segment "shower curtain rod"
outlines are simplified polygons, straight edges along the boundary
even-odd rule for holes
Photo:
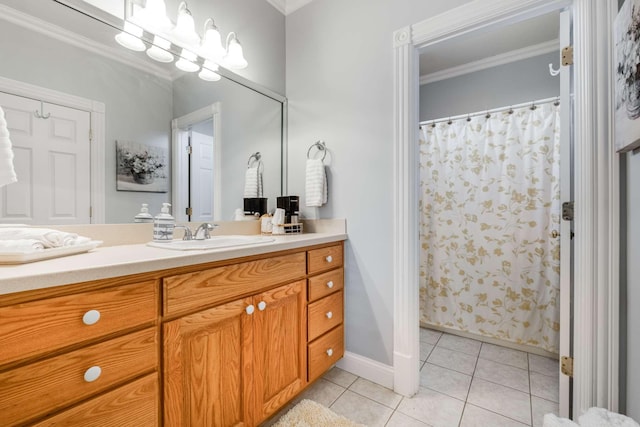
[[[540,100],[518,104],[482,111],[466,114],[431,120],[423,121],[419,123],[419,126],[430,125],[443,122],[448,122],[461,119],[475,117],[475,116],[491,114],[529,106],[529,107],[533,107],[544,104],[554,102],[560,102],[560,96],[555,96],[557,97],[548,98]]]

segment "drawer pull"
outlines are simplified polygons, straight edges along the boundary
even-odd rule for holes
[[[333,354],[333,350],[332,348],[328,348],[330,349],[326,350],[326,353],[330,358]]]
[[[326,285],[329,289],[333,288],[334,284],[333,281],[328,281],[326,284]]]
[[[97,323],[100,319],[101,315],[99,311],[97,310],[88,310],[83,316],[82,320],[85,325],[93,325]]]
[[[87,382],[92,382],[96,380],[100,377],[101,373],[101,368],[98,366],[93,366],[86,370],[84,374],[84,380]]]
[[[262,301],[258,303],[258,308],[260,311],[264,311],[266,307],[266,302]]]
[[[246,307],[246,313],[249,315],[253,314],[255,310],[255,307],[252,305],[250,305]]]
[[[326,317],[329,319],[332,319],[333,315],[334,314],[330,311],[326,313]]]
[[[325,259],[327,263],[331,263],[333,260],[332,256],[330,255],[325,258]]]

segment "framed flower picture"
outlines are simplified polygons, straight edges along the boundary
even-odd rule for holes
[[[168,191],[168,157],[166,148],[128,141],[116,141],[116,190],[123,191],[158,192],[165,193]]]
[[[614,24],[615,56],[614,64],[615,94],[614,106],[615,110],[615,147],[617,152],[626,152],[640,147],[640,0],[626,0],[620,9]]]

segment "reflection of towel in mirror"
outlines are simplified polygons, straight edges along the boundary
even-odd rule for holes
[[[262,197],[262,175],[258,167],[250,167],[246,169],[245,177],[244,198],[255,198]]]
[[[306,193],[306,207],[319,207],[326,203],[328,199],[328,193],[325,167],[321,159],[307,159],[306,168],[306,183],[305,187]]]
[[[45,248],[49,248],[78,245],[89,242],[91,240],[86,237],[80,237],[74,233],[70,233],[44,228],[4,228],[0,228],[0,241],[12,240],[31,239],[41,242]]]
[[[44,250],[44,245],[39,240],[31,239],[20,239],[16,240],[0,240],[0,253],[27,253]]]
[[[0,106],[0,187],[17,181],[17,179],[13,164],[13,158],[14,156],[11,142],[9,137],[9,133],[3,109]]]

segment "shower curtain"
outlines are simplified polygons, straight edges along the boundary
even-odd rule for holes
[[[421,322],[537,347],[555,353],[559,350],[559,237],[552,237],[553,230],[559,230],[560,210],[559,179],[559,107],[550,102],[534,108],[528,107],[493,114],[488,118],[483,115],[422,126],[420,134],[420,223],[421,237],[420,300]]]

